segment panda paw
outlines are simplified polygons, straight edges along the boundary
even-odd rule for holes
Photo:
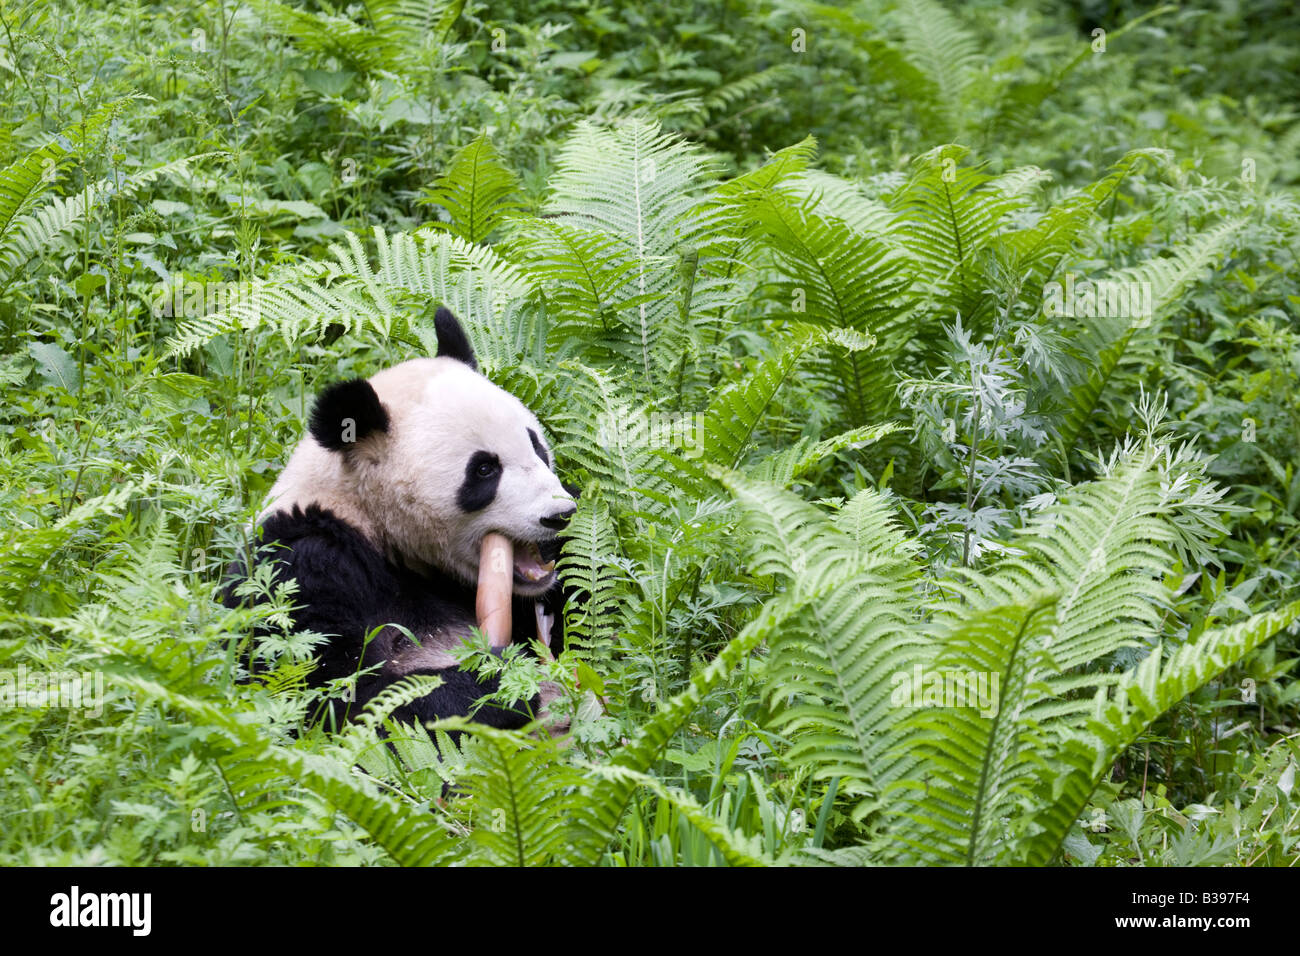
[[[561,684],[550,681],[542,681],[539,686],[540,707],[537,714],[542,726],[540,732],[544,730],[551,737],[562,736],[568,732],[570,725],[566,695]],[[553,710],[551,705],[558,701],[560,705]]]

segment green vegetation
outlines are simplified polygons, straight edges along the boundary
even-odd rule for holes
[[[1285,1],[1140,8],[1130,3],[736,0],[624,5],[426,0],[0,3],[0,441],[0,701],[0,862],[36,864],[773,864],[1294,865],[1300,857],[1300,651],[1300,215],[1299,25]],[[520,692],[547,678],[565,685],[573,732],[555,739],[460,724],[386,728],[385,714],[430,687],[411,678],[339,734],[308,722],[319,700],[349,688],[306,686],[319,636],[286,629],[293,589],[250,581],[262,603],[232,611],[215,600],[225,567],[253,545],[248,523],[295,443],[319,388],[436,349],[431,309],[442,302],[462,318],[488,375],[536,411],[552,439],[561,476],[583,488],[560,572],[585,598],[567,611],[571,648],[555,663],[512,658],[502,683]],[[79,707],[17,696],[72,673],[88,675]]]

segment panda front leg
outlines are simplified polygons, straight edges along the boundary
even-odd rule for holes
[[[493,700],[476,707],[483,698],[496,695],[500,689],[500,681],[496,675],[481,677],[461,667],[452,652],[460,638],[450,631],[419,629],[420,637],[415,641],[395,628],[386,628],[371,646],[372,653],[381,666],[371,690],[372,694],[408,676],[425,675],[437,677],[442,682],[431,692],[395,710],[392,716],[399,721],[433,721],[453,717],[467,717],[477,722],[504,729],[516,729],[529,723],[543,706],[537,694],[533,699],[506,703]],[[492,653],[499,655],[504,651],[495,648]]]
[[[568,732],[569,720],[551,712],[551,705],[565,696],[564,688],[556,682],[541,681],[538,694],[529,699],[507,704],[494,700],[476,706],[483,697],[498,693],[500,680],[494,676],[481,679],[469,672],[458,668],[422,672],[442,678],[442,684],[432,692],[394,711],[393,718],[401,722],[417,721],[424,723],[455,716],[468,717],[475,722],[501,729],[518,730],[537,719],[552,737]]]
[[[483,697],[496,694],[500,690],[499,679],[495,676],[480,678],[471,672],[455,667],[438,670],[414,670],[410,674],[427,674],[441,678],[441,685],[422,697],[396,710],[392,717],[401,722],[418,721],[424,723],[459,716],[499,729],[518,729],[524,727],[543,712],[545,694],[539,694],[528,700],[521,700],[507,704],[492,700],[476,706]]]
[[[409,676],[426,675],[440,678],[440,685],[420,698],[395,710],[392,715],[395,720],[428,722],[453,717],[464,717],[499,729],[520,729],[536,719],[548,722],[548,705],[563,694],[560,686],[543,681],[538,694],[511,702],[484,699],[500,693],[500,678],[494,675],[480,677],[460,664],[455,653],[464,637],[461,625],[443,627],[429,622],[440,614],[411,615],[405,619],[414,625],[410,629],[384,628],[367,648],[367,663],[380,665],[368,686],[359,689],[364,703],[387,687]],[[499,657],[505,654],[506,648],[494,648],[491,652]]]

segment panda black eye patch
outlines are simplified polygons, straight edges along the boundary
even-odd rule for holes
[[[464,479],[457,493],[458,506],[466,513],[481,510],[493,501],[497,492],[502,471],[499,457],[483,449],[472,453],[466,464]]]
[[[549,467],[550,465],[549,459],[545,449],[541,443],[539,437],[533,429],[529,428],[527,430],[533,449],[542,462]]]

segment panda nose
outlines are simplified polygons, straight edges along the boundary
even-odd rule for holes
[[[539,519],[541,525],[549,529],[556,530],[560,530],[564,528],[576,511],[576,505],[569,503],[565,507],[549,516]]]

